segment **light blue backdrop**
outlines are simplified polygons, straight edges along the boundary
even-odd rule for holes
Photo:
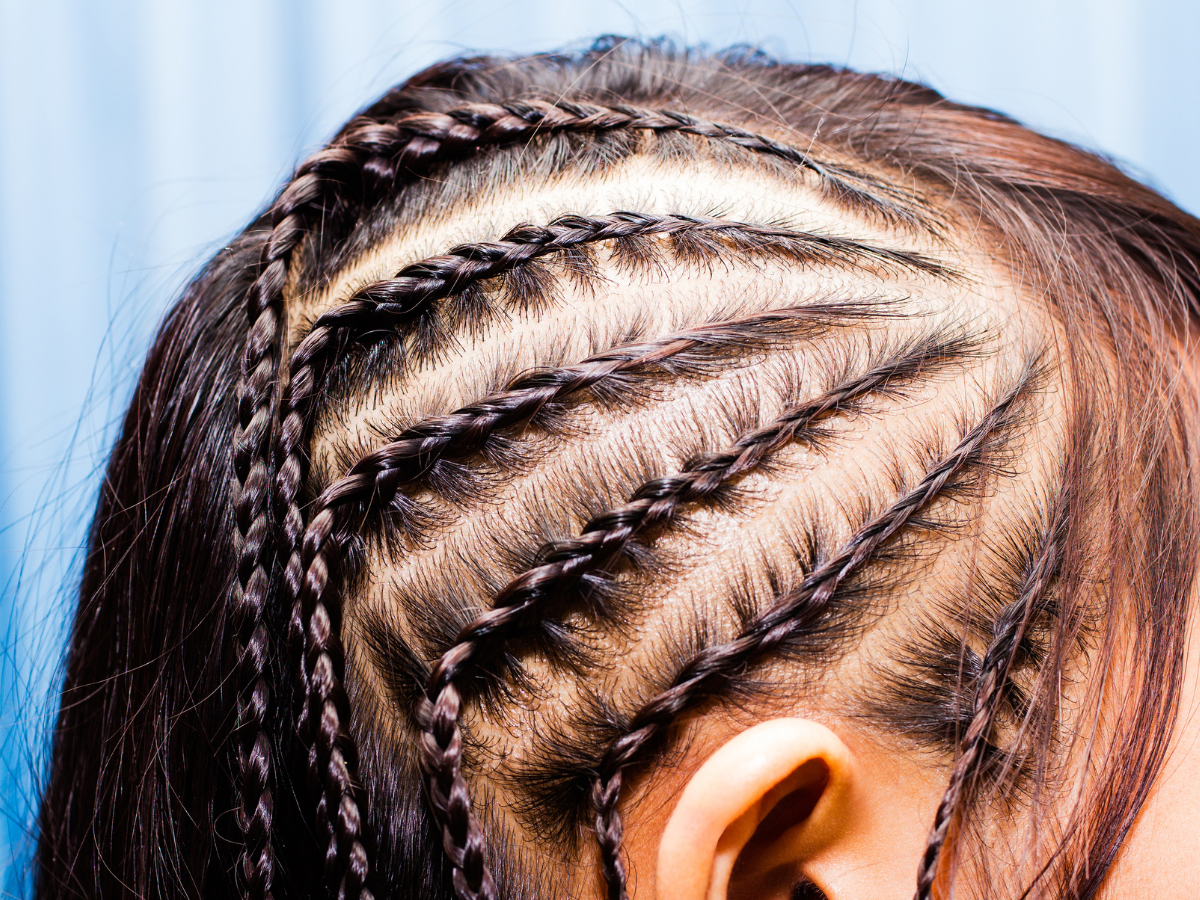
[[[185,279],[265,201],[295,163],[355,110],[389,85],[443,56],[476,51],[526,52],[581,45],[598,34],[670,35],[688,43],[753,43],[787,58],[838,63],[925,80],[957,100],[983,104],[1112,155],[1190,210],[1200,210],[1200,177],[1193,162],[1200,139],[1200,5],[1193,0],[844,0],[696,0],[501,0],[428,3],[389,0],[0,0],[0,630],[0,826],[0,887],[22,891],[32,780],[50,713],[65,620],[98,475],[154,326]]]

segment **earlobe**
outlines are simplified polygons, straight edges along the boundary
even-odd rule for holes
[[[689,781],[669,819],[659,845],[656,878],[658,900],[726,900],[736,865],[740,882],[773,872],[787,878],[788,861],[802,851],[818,849],[834,838],[845,821],[854,760],[845,744],[825,726],[807,719],[783,718],[760,723],[728,741],[704,762]],[[790,893],[791,882],[782,887],[784,898]],[[748,862],[755,871],[746,871]]]

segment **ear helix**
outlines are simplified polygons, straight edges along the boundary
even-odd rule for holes
[[[656,884],[659,900],[727,900],[736,865],[738,882],[754,880],[757,871],[785,872],[785,857],[802,848],[817,849],[835,836],[845,816],[854,760],[845,744],[825,726],[807,719],[784,718],[767,721],[737,735],[712,754],[690,779],[668,821],[659,844]],[[744,863],[752,861],[751,872]]]

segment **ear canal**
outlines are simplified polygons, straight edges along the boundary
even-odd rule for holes
[[[799,864],[794,860],[797,828],[804,834],[803,845],[819,846],[835,835],[844,816],[853,763],[848,747],[824,725],[806,719],[782,718],[761,723],[729,740],[706,760],[688,782],[664,830],[659,849],[655,891],[662,900],[726,900],[741,896],[791,896]],[[765,884],[763,878],[778,880],[779,884]]]
[[[824,759],[812,759],[800,766],[793,774],[772,791],[772,795],[764,800],[761,807],[766,810],[751,839],[749,844],[767,844],[778,838],[795,826],[802,823],[808,819],[828,784],[830,776],[829,767]]]
[[[781,857],[780,848],[786,847],[788,835],[800,827],[811,830],[813,813],[829,786],[831,778],[830,766],[824,758],[815,758],[804,763],[765,796],[756,807],[745,814],[742,829],[747,830],[758,821],[749,838],[734,845],[731,841],[726,854],[722,854],[722,844],[718,844],[718,859],[709,893],[710,897],[733,900],[776,895],[794,900],[817,900],[826,896],[811,881],[803,880],[798,882],[787,866],[772,866]],[[773,877],[775,884],[763,883]]]

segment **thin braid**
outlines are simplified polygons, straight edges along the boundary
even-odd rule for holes
[[[328,553],[339,545],[333,539],[337,516],[328,508],[315,515],[307,531],[304,544],[305,572],[299,599],[301,624],[304,634],[304,660],[307,673],[305,707],[301,736],[309,745],[309,773],[314,788],[319,794],[317,821],[326,841],[325,870],[328,886],[339,900],[370,900],[371,894],[367,887],[370,870],[357,769],[358,763],[357,746],[348,730],[350,710],[343,684],[345,660],[340,634],[341,611]]]
[[[708,121],[677,111],[641,108],[627,105],[600,106],[561,100],[553,102],[535,100],[500,103],[473,103],[442,112],[422,112],[405,115],[386,123],[367,118],[350,122],[336,144],[377,158],[374,174],[381,181],[394,180],[402,174],[423,173],[433,163],[467,155],[479,147],[509,144],[528,140],[539,135],[566,132],[602,133],[624,130],[643,130],[658,133],[681,133],[733,144],[753,152],[781,159],[816,174],[837,199],[855,203],[909,225],[921,225],[912,207],[919,198],[893,185],[843,166],[819,161],[809,152],[736,126]]]
[[[440,114],[420,113],[384,123],[367,117],[354,120],[334,142],[305,161],[271,208],[272,229],[262,249],[258,276],[248,293],[246,307],[249,325],[238,397],[238,423],[233,452],[236,481],[234,508],[240,549],[232,604],[242,689],[239,694],[237,739],[244,846],[241,863],[246,900],[269,899],[274,868],[271,840],[271,740],[266,728],[272,698],[264,674],[271,642],[264,623],[274,551],[268,503],[271,419],[279,400],[279,349],[283,324],[283,292],[293,251],[308,235],[311,222],[338,206],[338,198],[356,184],[364,196],[372,189],[397,189],[399,178],[435,161],[460,156],[480,146],[516,142],[542,132],[592,132],[629,129],[687,133],[723,141],[793,162],[820,175],[823,185],[833,184],[840,199],[850,199],[911,222],[916,220],[893,188],[845,169],[816,163],[809,154],[761,135],[677,113],[621,107],[608,109],[578,104],[529,102],[500,105],[472,104]],[[296,544],[304,530],[303,515],[294,501],[304,481],[304,462],[295,462],[305,429],[288,418],[286,441],[293,445],[280,459],[282,479],[274,512],[282,521],[286,544]],[[296,677],[311,696],[311,653]],[[302,623],[293,616],[289,629],[291,643],[301,643]],[[885,201],[872,197],[868,188],[892,199]],[[346,836],[338,845],[362,846]]]
[[[674,518],[686,505],[709,498],[726,483],[759,467],[764,460],[790,442],[816,439],[823,418],[852,407],[867,394],[883,391],[900,379],[908,379],[950,357],[957,358],[962,348],[933,339],[918,342],[905,353],[878,365],[811,400],[789,406],[774,422],[743,435],[726,450],[701,454],[685,472],[648,481],[622,506],[590,521],[578,539],[555,543],[541,554],[546,562],[514,579],[494,600],[491,608],[465,627],[431,672],[419,719],[423,728],[423,758],[432,796],[461,798],[460,804],[437,803],[452,860],[464,852],[458,838],[475,841],[480,832],[471,810],[468,787],[461,773],[463,740],[459,725],[462,702],[457,685],[489,644],[504,642],[512,633],[549,614],[547,607],[584,574],[611,561],[636,537]]]
[[[749,350],[788,335],[821,333],[830,321],[857,321],[870,308],[812,305],[766,312],[738,320],[700,326],[663,339],[606,351],[576,366],[536,373],[514,382],[510,389],[445,417],[423,423],[364,460],[318,500],[316,513],[290,561],[285,583],[297,591],[291,626],[292,640],[300,647],[302,668],[296,684],[306,698],[300,721],[302,738],[320,747],[321,755],[310,758],[314,779],[324,787],[318,816],[324,822],[333,805],[346,803],[346,786],[353,783],[353,767],[346,752],[350,739],[339,724],[347,715],[341,683],[344,663],[330,611],[328,546],[337,526],[337,512],[365,498],[386,502],[403,484],[420,478],[435,460],[452,451],[458,456],[474,452],[496,429],[523,423],[548,404],[563,400],[608,378],[678,371],[672,363],[700,348]],[[440,822],[444,822],[446,851],[455,866],[456,889],[462,897],[490,898],[493,888],[482,862],[483,837],[471,818],[461,813],[471,805],[456,767],[461,758],[457,695],[446,691],[437,710],[428,706],[423,715],[423,748],[426,756],[441,754],[430,769],[447,776],[430,780],[429,793]],[[341,851],[328,857],[332,879],[346,855]],[[334,746],[342,747],[342,763],[333,757]]]
[[[304,368],[321,365],[335,337],[345,328],[371,329],[402,324],[424,311],[430,303],[460,292],[477,281],[499,275],[535,259],[586,244],[635,236],[701,234],[730,241],[735,249],[754,250],[757,242],[813,263],[834,263],[852,256],[869,256],[882,266],[908,267],[927,274],[949,274],[944,264],[921,253],[863,244],[835,236],[759,225],[720,218],[616,211],[603,216],[564,215],[543,226],[524,224],[514,227],[499,240],[462,244],[441,255],[408,265],[395,276],[360,289],[349,301],[322,315],[291,357],[292,376],[301,377]]]
[[[272,698],[265,674],[271,644],[264,620],[270,592],[270,572],[274,552],[268,506],[270,429],[275,390],[283,281],[286,275],[286,258],[298,230],[296,216],[277,206],[272,233],[264,245],[260,262],[261,273],[247,295],[246,308],[250,326],[242,362],[242,374],[238,395],[238,424],[234,441],[234,469],[237,482],[233,506],[238,534],[238,555],[232,602],[239,668],[238,723],[237,727],[240,809],[238,818],[244,841],[239,867],[245,900],[271,900],[275,858],[271,841],[273,802],[271,790],[272,742],[266,726]]]
[[[279,347],[283,328],[283,294],[292,253],[306,236],[311,220],[322,212],[330,189],[336,190],[344,173],[361,162],[355,153],[336,142],[303,163],[270,209],[271,230],[262,247],[257,277],[246,295],[245,307],[249,325],[238,392],[238,423],[234,440],[233,462],[237,484],[233,503],[238,535],[238,560],[232,600],[241,685],[238,706],[238,729],[241,811],[239,818],[245,844],[240,862],[245,900],[270,900],[275,862],[271,839],[273,800],[271,793],[271,759],[273,744],[266,725],[272,701],[265,671],[272,644],[264,621],[270,593],[270,571],[274,562],[273,530],[269,505],[272,414],[279,401],[278,390]]]
[[[461,771],[463,737],[460,725],[461,699],[456,688],[452,685],[440,693],[436,704],[424,696],[417,703],[416,719],[421,731],[419,742],[421,764],[430,805],[442,835],[443,848],[453,867],[452,880],[458,900],[495,900],[495,886],[486,862],[486,840],[473,810],[469,788]]]
[[[916,900],[931,900],[933,886],[939,871],[941,854],[953,819],[964,800],[969,782],[983,762],[985,749],[997,714],[1015,654],[1026,634],[1030,624],[1044,606],[1057,573],[1066,541],[1066,502],[1060,498],[1056,505],[1055,516],[1037,557],[1025,578],[1017,598],[1002,611],[996,622],[993,638],[985,652],[974,695],[972,720],[962,739],[960,754],[952,770],[947,788],[939,805],[918,870]]]
[[[598,768],[600,774],[593,783],[592,800],[596,814],[596,831],[610,900],[626,900],[625,871],[621,856],[623,826],[618,812],[623,770],[634,763],[646,746],[660,739],[679,715],[711,696],[731,678],[782,645],[794,632],[817,619],[825,610],[841,584],[937,496],[951,480],[968,465],[981,459],[995,435],[1008,429],[1033,377],[1028,373],[953,450],[885,512],[869,521],[828,560],[814,569],[796,589],[785,594],[775,605],[748,624],[732,641],[699,651],[681,668],[670,687],[641,707],[630,722],[629,730],[608,749]]]

